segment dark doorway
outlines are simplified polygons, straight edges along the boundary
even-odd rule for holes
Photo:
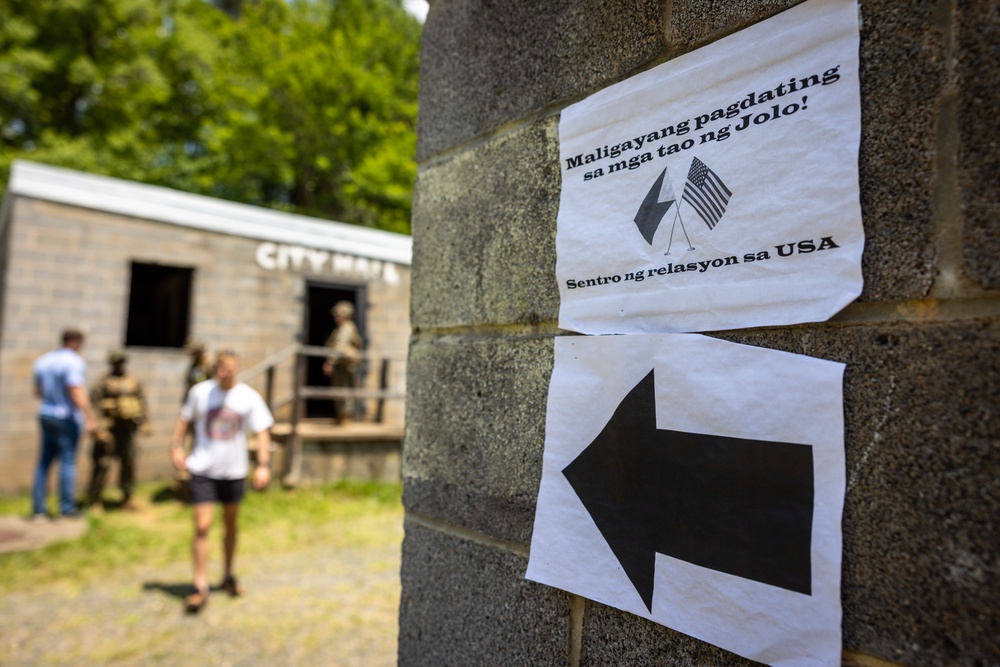
[[[332,332],[334,324],[330,311],[336,303],[343,300],[351,302],[355,307],[355,321],[362,339],[365,339],[365,295],[363,287],[308,283],[306,287],[306,302],[303,344],[314,346],[323,346]],[[322,370],[324,359],[320,357],[310,357],[307,361],[307,371],[306,384],[310,386],[325,387],[329,386],[329,380]],[[334,418],[334,411],[332,401],[328,399],[306,399],[305,416],[309,418]]]

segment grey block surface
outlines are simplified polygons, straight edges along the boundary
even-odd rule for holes
[[[957,109],[958,123],[958,178],[963,226],[964,257],[968,276],[980,287],[986,289],[1000,289],[1000,197],[997,186],[1000,182],[1000,124],[995,119],[1000,103],[1000,4],[984,0],[959,3],[956,13],[958,91]]]
[[[759,664],[671,629],[631,614],[593,602],[587,602],[584,615],[580,667],[595,667],[607,665],[628,665],[632,667],[659,667],[665,665],[673,667],[746,667]]]
[[[558,317],[558,290],[555,279],[555,228],[560,182],[555,119],[548,119],[507,135],[421,172],[418,183],[420,198],[413,220],[414,235],[411,322],[415,329],[489,323],[533,324]]]
[[[409,357],[407,433],[403,451],[404,505],[412,511],[463,526],[499,539],[529,544],[541,471],[546,400],[553,359],[552,338],[504,339],[464,339],[458,336],[414,340]]]
[[[819,325],[785,330],[730,332],[719,336],[742,343],[790,351],[846,363],[844,395],[846,428],[847,486],[844,517],[843,622],[845,648],[912,666],[995,664],[1000,625],[1000,551],[1000,409],[1000,321],[970,320],[917,326],[908,323],[832,328]]]
[[[669,30],[667,44],[668,51],[671,57],[694,50],[748,26],[759,22],[795,5],[800,4],[802,0],[731,0],[725,3],[711,2],[711,0],[669,2]]]
[[[608,85],[662,54],[662,2],[658,0],[554,0],[541,3],[530,0],[450,0],[436,3],[430,13],[422,36],[420,108],[417,156],[419,161],[489,132],[506,123],[537,112],[558,101],[579,97]]]
[[[526,560],[508,552],[455,538],[407,521],[404,539],[401,576],[403,590],[400,607],[399,666],[404,667],[466,667],[472,665],[560,666],[568,664],[568,641],[570,629],[568,594],[525,580]]]
[[[939,97],[946,83],[945,46],[936,7],[929,3],[901,3],[890,0],[873,0],[862,3],[861,57],[862,135],[859,161],[862,211],[867,242],[862,263],[865,285],[860,301],[877,301],[921,298],[927,295],[934,280],[935,238],[937,231],[934,216],[934,172],[938,146]]]

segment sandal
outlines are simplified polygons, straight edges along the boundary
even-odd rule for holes
[[[238,597],[244,593],[244,588],[233,575],[227,575],[224,579],[220,587],[222,589],[228,593],[232,597]]]
[[[185,598],[186,611],[190,614],[196,614],[202,610],[207,604],[209,597],[209,590],[207,589],[202,590],[195,588],[194,591]]]

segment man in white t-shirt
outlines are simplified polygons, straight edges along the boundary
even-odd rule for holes
[[[194,512],[195,533],[193,538],[194,592],[185,599],[188,612],[196,613],[207,603],[209,591],[206,569],[209,547],[207,537],[213,521],[215,502],[222,503],[225,532],[224,543],[224,576],[220,587],[234,597],[243,592],[232,571],[237,538],[237,518],[249,470],[247,432],[252,433],[256,439],[257,463],[252,482],[255,489],[263,489],[270,481],[270,429],[274,420],[265,402],[255,390],[237,380],[239,358],[233,351],[222,351],[217,354],[214,378],[194,385],[189,391],[174,431],[171,443],[171,458],[176,469],[191,473],[190,491]],[[195,441],[190,455],[185,455],[184,438],[190,423],[194,423]]]

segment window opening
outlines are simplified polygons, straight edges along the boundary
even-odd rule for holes
[[[126,346],[182,348],[188,336],[192,286],[194,269],[132,262],[126,337]]]

